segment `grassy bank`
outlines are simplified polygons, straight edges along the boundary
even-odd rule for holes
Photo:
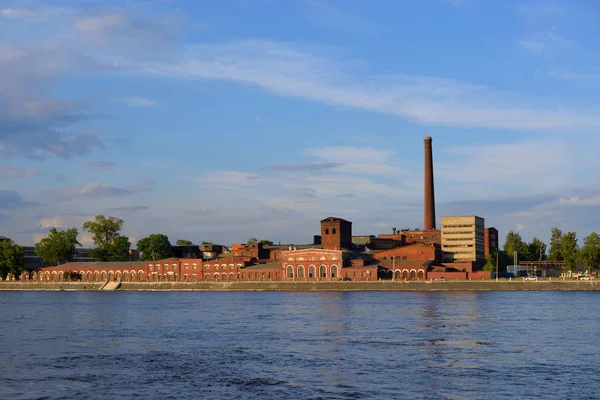
[[[389,281],[373,282],[254,282],[212,283],[203,282],[191,283],[178,282],[168,283],[134,283],[130,282],[122,283],[118,291],[292,291],[296,292],[307,291],[493,291],[595,291],[600,290],[600,282],[590,281],[564,281],[560,280],[548,281],[529,281],[515,280],[511,281],[479,280],[477,281],[453,281],[439,282],[435,281],[407,282],[393,282]],[[70,291],[75,290],[88,291],[98,290],[102,287],[102,283],[75,282],[49,283],[23,282],[0,282],[0,290],[33,290]]]

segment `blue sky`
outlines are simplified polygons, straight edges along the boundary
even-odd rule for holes
[[[600,6],[595,0],[553,1],[432,0],[406,1],[311,0],[131,1],[0,1],[0,232],[28,246],[45,236],[49,228],[78,227],[98,213],[124,218],[124,231],[133,241],[153,233],[166,233],[172,240],[213,241],[228,244],[256,237],[285,242],[308,243],[319,230],[319,219],[332,215],[352,220],[354,234],[375,234],[422,226],[422,180],[423,136],[433,136],[437,215],[481,215],[504,236],[508,230],[518,230],[527,241],[536,235],[546,241],[553,225],[583,237],[599,228],[600,219],[600,165],[598,160],[600,117]],[[89,235],[81,234],[82,244],[91,245]]]

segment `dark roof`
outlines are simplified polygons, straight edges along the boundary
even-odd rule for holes
[[[122,261],[120,262],[71,262],[63,264],[56,266],[50,266],[44,267],[45,269],[56,268],[66,268],[76,270],[94,268],[137,268],[146,266],[146,261]]]
[[[266,263],[264,264],[256,264],[249,266],[244,267],[243,270],[266,269],[281,269],[282,267],[280,263]]]
[[[341,218],[335,217],[328,217],[324,219],[319,222],[337,222],[337,221],[349,223],[351,224],[352,222],[346,220]]]

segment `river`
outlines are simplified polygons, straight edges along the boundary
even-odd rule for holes
[[[513,398],[576,399],[596,398],[600,379],[599,345],[600,325],[596,307],[600,304],[600,292],[238,292],[0,292],[2,323],[0,329],[0,399],[184,399],[452,399]]]

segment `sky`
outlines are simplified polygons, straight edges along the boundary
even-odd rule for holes
[[[0,1],[0,232],[22,245],[34,245],[52,228],[79,228],[81,244],[91,246],[90,235],[80,231],[83,222],[101,214],[124,219],[123,233],[133,242],[152,233],[165,233],[173,243],[178,239],[229,244],[255,237],[283,243],[311,243],[322,219],[332,215],[352,221],[354,235],[389,233],[395,228],[418,228],[423,226],[423,136],[433,136],[437,218],[446,215],[480,215],[504,237],[509,230],[518,231],[526,241],[536,236],[547,242],[552,226],[577,233],[580,240],[600,227],[600,134],[600,4],[595,0],[543,1],[514,0],[310,0],[130,1],[78,0]]]

